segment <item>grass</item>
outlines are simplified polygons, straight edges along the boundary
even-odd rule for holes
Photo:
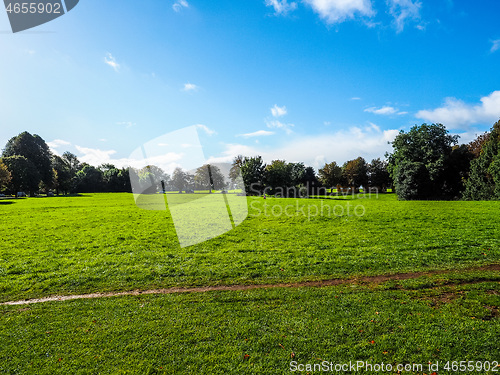
[[[291,362],[319,366],[324,360],[337,364],[359,361],[373,363],[423,365],[402,373],[431,374],[428,363],[439,364],[439,374],[458,373],[444,369],[447,361],[500,361],[500,318],[500,272],[470,268],[500,263],[500,228],[498,224],[499,202],[398,202],[391,193],[372,198],[363,195],[299,199],[249,198],[249,217],[233,231],[186,249],[179,246],[169,211],[150,211],[137,208],[131,194],[87,194],[74,197],[35,198],[0,201],[2,241],[0,245],[0,301],[57,295],[181,286],[275,283],[423,271],[422,277],[376,283],[353,282],[338,286],[281,288],[160,295],[139,295],[12,306],[0,305],[0,373],[14,374],[290,374]],[[471,373],[492,374],[499,372],[480,370]],[[433,275],[431,270],[448,270]],[[320,373],[312,370],[298,373]]]
[[[173,224],[167,211],[147,211],[136,207],[131,194],[91,194],[74,197],[35,198],[4,201],[12,204],[0,204],[2,240],[0,244],[0,301],[53,295],[177,286],[264,283],[350,277],[354,275],[373,275],[389,273],[443,269],[461,269],[477,265],[496,263],[500,260],[500,227],[498,223],[499,202],[400,202],[391,194],[369,199],[362,196],[334,199],[275,199],[249,198],[249,217],[233,231],[198,245],[182,248],[178,245]],[[356,216],[353,210],[357,206],[364,208],[365,216]],[[284,211],[288,205],[288,215],[272,215]],[[316,209],[324,215],[311,216]]]
[[[404,372],[410,374],[428,373],[428,362],[439,363],[439,374],[457,373],[443,370],[447,361],[496,361],[500,360],[498,307],[500,303],[500,274],[488,274],[490,280],[471,284],[453,277],[423,277],[417,280],[371,285],[350,285],[320,288],[298,288],[123,297],[36,304],[25,307],[0,306],[0,372],[7,374],[35,373],[46,374],[289,374],[292,360],[298,364],[345,363],[352,361],[365,361],[374,364],[422,364],[424,371],[419,370]],[[492,374],[497,372],[478,371],[473,373]]]

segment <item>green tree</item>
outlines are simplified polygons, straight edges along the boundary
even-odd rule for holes
[[[13,156],[2,158],[2,161],[10,172],[11,176],[10,191],[15,194],[18,192],[29,192],[30,197],[37,191],[40,180],[40,176],[38,170],[32,162],[23,156],[17,155]]]
[[[409,132],[400,131],[392,143],[394,149],[393,153],[388,155],[388,170],[394,182],[397,194],[400,199],[428,199],[432,197],[443,198],[449,193],[447,188],[450,184],[446,179],[449,174],[447,170],[450,166],[450,158],[453,145],[457,144],[458,136],[452,136],[442,124],[429,124],[424,124],[412,127]],[[416,185],[404,186],[404,184],[413,184],[418,182],[418,176],[428,176],[428,179]],[[412,177],[411,173],[415,173],[419,175]]]
[[[256,157],[245,157],[242,164],[240,169],[244,184],[247,195],[254,195],[262,193],[263,185],[264,173],[266,166],[263,161],[261,155]]]
[[[487,141],[483,145],[479,156],[471,162],[470,173],[465,185],[465,190],[462,198],[469,200],[481,200],[500,199],[500,169],[499,165],[500,161],[500,120],[494,124]]]
[[[368,167],[368,185],[378,189],[378,191],[384,191],[392,185],[392,181],[390,177],[389,173],[387,169],[387,162],[383,161],[379,158],[377,158],[372,160]]]
[[[348,161],[343,165],[342,170],[342,175],[344,180],[349,186],[353,186],[357,188],[361,186],[367,187],[368,181],[368,165],[363,157],[359,157],[355,159]]]
[[[10,172],[6,165],[5,165],[1,159],[0,160],[0,191],[2,191],[8,187],[11,181],[12,177]]]
[[[226,184],[224,176],[218,166],[209,164],[205,164],[197,169],[194,176],[195,184],[197,189],[202,190],[208,190],[212,193],[212,190],[221,190],[225,188]]]
[[[188,174],[181,169],[182,168],[176,167],[172,175],[172,182],[173,186],[177,189],[179,193],[182,193],[182,191],[188,188],[189,184],[189,179]]]
[[[330,188],[332,193],[334,188],[336,188],[337,184],[342,184],[342,169],[334,160],[333,162],[324,164],[323,168],[319,169],[319,179],[323,186],[327,188]]]
[[[101,171],[93,166],[86,164],[84,164],[82,169],[76,173],[76,192],[83,193],[92,193],[105,191],[103,180],[103,176]]]
[[[43,181],[47,187],[52,184],[53,177],[53,173],[51,159],[51,153],[45,141],[38,135],[32,135],[28,132],[24,132],[10,139],[7,143],[3,152],[4,157],[16,156],[16,155],[25,157],[29,161],[31,162],[38,172],[39,181],[37,182]],[[36,187],[33,191],[37,190]]]
[[[74,175],[71,170],[67,162],[61,157],[57,155],[52,155],[52,166],[54,171],[55,177],[55,182],[54,186],[56,193],[63,192],[63,194],[67,194],[72,190],[73,186],[73,181]]]
[[[265,167],[265,175],[264,182],[267,190],[269,189],[270,194],[278,194],[284,196],[289,196],[289,190],[294,187],[293,182],[292,170],[293,166],[287,163],[283,160],[273,160],[270,164]]]

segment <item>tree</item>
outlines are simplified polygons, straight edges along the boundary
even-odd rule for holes
[[[496,122],[491,130],[489,138],[483,145],[479,156],[471,162],[470,173],[465,185],[465,190],[463,196],[464,199],[473,200],[479,200],[500,199],[500,121]]]
[[[196,170],[194,177],[196,188],[199,190],[209,190],[211,194],[212,190],[219,190],[224,189],[226,185],[225,181],[224,176],[220,170],[216,165],[206,164]]]
[[[401,131],[392,143],[394,152],[388,156],[388,170],[394,182],[398,197],[402,199],[428,199],[432,197],[441,198],[447,197],[447,186],[451,184],[445,180],[448,175],[447,170],[450,166],[450,158],[453,145],[457,144],[458,136],[449,135],[447,129],[441,124],[429,124],[424,124],[412,127],[408,133]],[[419,176],[429,176],[429,181],[424,181],[413,186],[403,186],[403,184],[415,184]],[[417,176],[411,176],[411,173],[417,173]],[[409,194],[408,191],[419,192]],[[424,167],[426,172],[421,171]]]
[[[480,155],[484,145],[487,143],[490,138],[491,133],[489,132],[485,132],[477,137],[476,139],[470,142],[467,146],[469,150],[472,154],[474,158],[478,158]]]
[[[76,173],[76,191],[80,193],[92,193],[105,191],[103,184],[103,179],[102,172],[98,169],[93,166],[86,164],[84,164],[82,169]]]
[[[368,185],[378,189],[378,191],[384,191],[393,184],[389,174],[387,170],[387,161],[383,161],[379,158],[372,160],[370,164],[368,164]]]
[[[30,196],[37,190],[40,180],[40,176],[36,167],[32,162],[23,156],[15,155],[16,156],[5,157],[1,159],[10,172],[11,176],[10,190],[15,194],[22,191],[28,191]]]
[[[318,188],[320,184],[313,167],[306,167],[304,173],[303,179],[303,183],[307,188],[307,195],[316,194]]]
[[[241,178],[240,180],[241,172],[241,168],[244,162],[244,157],[241,155],[237,155],[233,160],[229,173],[229,177],[231,181],[231,183],[236,186],[235,187],[240,189],[245,187],[243,186],[238,186],[238,184],[241,184]]]
[[[348,161],[343,165],[342,170],[342,174],[343,178],[347,183],[349,185],[357,188],[360,186],[366,187],[368,183],[368,166],[364,158],[360,157],[356,159]]]
[[[35,168],[38,172],[39,182],[42,181],[48,186],[52,185],[53,173],[51,161],[51,153],[45,141],[38,135],[32,135],[28,132],[24,132],[10,139],[7,143],[3,152],[4,157],[16,156],[16,155],[25,157],[28,161],[32,163]],[[37,190],[36,187],[33,191]]]
[[[285,196],[289,196],[289,189],[294,187],[292,177],[292,171],[293,165],[288,164],[283,160],[273,160],[270,164],[265,167],[265,176],[264,180],[266,188],[269,188],[271,194],[279,194]]]
[[[244,184],[247,195],[253,195],[258,194],[262,192],[263,185],[264,173],[266,166],[263,161],[261,155],[256,157],[245,157],[242,164],[240,169]]]
[[[325,164],[323,168],[319,169],[319,179],[323,186],[331,189],[331,192],[333,192],[333,189],[337,187],[335,186],[342,183],[342,169],[334,160],[333,162]]]
[[[0,158],[0,191],[2,191],[7,188],[12,178],[11,173],[7,167]]]
[[[172,183],[180,193],[188,187],[190,180],[189,182],[188,174],[181,169],[182,168],[176,167],[172,175]]]
[[[55,178],[55,182],[54,186],[57,195],[61,190],[65,194],[70,192],[73,187],[73,182],[74,175],[71,170],[69,165],[63,158],[53,154],[52,159],[52,165],[54,172]]]

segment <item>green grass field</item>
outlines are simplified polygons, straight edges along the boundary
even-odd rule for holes
[[[74,197],[35,198],[0,201],[2,241],[0,245],[0,302],[56,295],[192,286],[266,284],[340,278],[352,280],[359,276],[422,272],[421,278],[364,285],[357,283],[319,288],[286,288],[180,294],[118,297],[1,307],[0,334],[0,372],[5,373],[197,373],[271,374],[290,373],[290,360],[306,363],[361,361],[376,363],[426,363],[430,361],[500,361],[498,305],[500,290],[500,271],[471,271],[475,267],[500,264],[500,228],[498,221],[500,202],[400,202],[392,195],[344,197],[324,199],[301,199],[249,198],[249,217],[233,231],[198,245],[180,248],[168,211],[147,211],[136,207],[131,194],[86,194]],[[449,270],[436,276],[425,271]],[[440,369],[439,374],[456,372]],[[469,373],[496,373],[482,370]]]

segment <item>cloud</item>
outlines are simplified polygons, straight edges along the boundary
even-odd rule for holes
[[[189,6],[188,2],[185,0],[177,0],[172,6],[172,7],[175,12],[179,12],[183,9],[181,8],[188,8]]]
[[[262,130],[257,131],[252,133],[249,133],[237,135],[238,136],[244,137],[246,138],[264,136],[269,136],[275,134],[274,132],[270,131]]]
[[[79,153],[78,158],[81,161],[97,167],[98,166],[107,163],[112,164],[119,168],[125,168],[129,167],[138,168],[143,168],[145,165],[145,160],[143,159],[138,160],[129,158],[114,158],[111,156],[116,154],[116,150],[103,150],[78,146],[75,146]],[[166,172],[171,173],[178,165],[176,162],[182,159],[184,155],[181,153],[169,152],[158,156],[147,158],[147,163],[161,167]]]
[[[294,124],[288,123],[288,124],[280,122],[281,121],[275,120],[270,121],[266,120],[266,124],[268,128],[276,128],[286,130],[284,131],[288,134],[291,134],[292,132],[291,128],[294,127]]]
[[[357,100],[355,101],[360,100],[362,99],[359,97],[352,97],[351,100]]]
[[[304,0],[304,2],[310,6],[317,14],[329,24],[341,23],[347,19],[353,19],[356,13],[362,16],[372,17],[375,13],[372,8],[372,4],[370,0]]]
[[[416,0],[387,0],[387,4],[389,7],[389,13],[394,19],[393,23],[398,33],[403,31],[406,23],[409,21],[420,21],[420,10],[422,3]],[[421,30],[426,29],[422,24],[416,26]]]
[[[297,7],[297,3],[293,2],[289,3],[288,2],[287,0],[265,0],[266,7],[267,6],[272,6],[274,9],[276,15],[282,15],[286,14],[291,11],[295,10]]]
[[[492,124],[500,118],[500,91],[494,91],[491,94],[480,99],[481,103],[474,105],[468,104],[455,98],[446,98],[442,107],[431,110],[421,110],[417,112],[416,117],[430,122],[441,123],[447,127],[453,129],[459,129],[466,128],[471,125],[480,123],[485,124]]]
[[[47,142],[47,144],[50,148],[55,149],[60,147],[61,146],[71,145],[71,143],[67,141],[59,139],[57,139],[50,142]]]
[[[376,126],[369,126],[368,128],[362,129],[358,127],[353,127],[348,130],[310,136],[301,136],[291,140],[289,139],[282,145],[271,148],[238,144],[225,144],[226,148],[219,157],[210,157],[209,162],[231,162],[236,155],[252,156],[261,155],[266,162],[278,159],[284,159],[289,162],[302,162],[317,169],[322,167],[327,162],[335,161],[341,164],[348,160],[361,156],[369,162],[374,158],[383,157],[386,151],[391,151],[392,147],[387,143],[394,140],[399,131],[395,129],[381,130]]]
[[[279,117],[283,116],[287,114],[287,111],[286,106],[280,107],[275,104],[274,107],[271,108],[271,112],[274,118],[275,117]]]
[[[493,40],[491,41],[492,45],[490,51],[492,53],[500,49],[500,39],[496,39],[498,40]]]
[[[196,124],[195,127],[202,130],[208,135],[213,135],[217,132],[209,128],[205,125],[201,124]]]
[[[126,128],[129,128],[136,125],[137,124],[129,121],[127,122],[118,122],[115,124],[120,125],[125,125]]]
[[[384,115],[391,115],[397,113],[398,110],[390,106],[385,106],[380,108],[372,107],[365,109],[364,112],[375,113],[373,114]]]
[[[190,92],[194,92],[198,90],[200,88],[197,85],[189,83],[185,83],[184,86],[183,91]]]
[[[120,64],[118,64],[112,54],[108,52],[105,57],[104,60],[105,63],[110,66],[117,72],[118,72],[120,68]]]

